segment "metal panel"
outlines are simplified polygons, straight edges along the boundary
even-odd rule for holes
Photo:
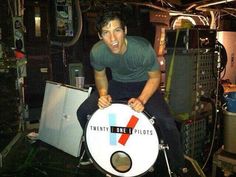
[[[39,139],[63,151],[76,157],[80,156],[81,139],[83,131],[77,119],[76,111],[82,102],[90,95],[91,89],[87,90],[80,90],[75,87],[47,81],[46,86],[42,111],[40,122],[39,133]]]
[[[196,115],[200,115],[200,113],[206,111],[205,103],[201,101],[201,97],[205,97],[209,98],[213,95],[211,95],[216,87],[216,59],[213,52],[202,49],[203,50],[194,49],[187,52],[184,50],[180,50],[176,51],[176,54],[174,60],[173,74],[171,79],[170,94],[169,102],[171,110],[175,114],[186,114],[190,117]],[[172,57],[173,50],[168,50],[168,55],[166,55],[166,69],[167,77],[168,79],[168,74]]]

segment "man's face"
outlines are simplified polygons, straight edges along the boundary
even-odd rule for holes
[[[106,45],[108,46],[112,53],[117,54],[122,54],[126,51],[127,47],[126,41],[125,37],[127,33],[127,28],[123,29],[121,25],[119,20],[115,19],[115,20],[110,21],[107,25],[102,28],[102,31],[100,36],[99,34],[99,38],[103,40]]]

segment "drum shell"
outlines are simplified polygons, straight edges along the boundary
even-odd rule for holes
[[[157,158],[159,150],[159,141],[157,132],[153,124],[154,122],[150,121],[149,116],[145,113],[139,113],[135,111],[129,106],[127,104],[119,103],[114,103],[108,107],[104,109],[100,109],[94,112],[89,119],[87,124],[85,128],[85,147],[87,151],[89,156],[93,162],[95,167],[99,169],[103,173],[118,177],[128,177],[141,176],[145,174],[154,164]],[[126,171],[120,171],[115,169],[111,160],[113,156],[117,152],[125,152],[129,156],[131,160],[131,164],[130,168]],[[128,135],[128,139],[124,138],[128,141],[123,141],[122,134],[118,132],[111,131],[111,127],[115,127],[119,129],[123,130],[122,127],[132,127],[134,125],[132,133]],[[135,127],[133,120],[136,120]],[[129,124],[130,119],[133,123]],[[125,132],[128,133],[129,131]]]
[[[230,112],[229,112],[224,109],[223,111],[224,117],[224,150],[231,153],[236,153],[236,132],[235,134],[236,126],[236,113]]]

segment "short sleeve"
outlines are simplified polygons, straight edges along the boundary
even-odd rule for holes
[[[96,57],[94,54],[93,48],[90,53],[90,63],[94,69],[95,70],[100,71],[104,69],[105,67],[99,62],[102,60],[99,60],[99,56],[97,55]]]

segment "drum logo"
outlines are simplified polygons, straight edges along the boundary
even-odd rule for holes
[[[137,123],[139,119],[136,116],[132,115],[127,125],[125,126],[127,127],[119,127],[111,125],[112,124],[114,123],[114,114],[109,114],[109,123],[111,128],[110,143],[112,144],[115,142],[111,139],[114,138],[116,138],[111,134],[116,135],[113,133],[122,133],[122,134],[119,139],[118,142],[123,145],[125,145],[127,141],[129,138],[129,137],[132,133],[133,129]]]
[[[139,135],[150,136],[154,135],[154,133],[153,129],[150,129],[145,123],[143,127],[144,119],[143,117],[139,117],[139,118],[132,114],[131,115],[127,117],[125,116],[124,118],[125,122],[129,122],[124,124],[126,125],[124,126],[119,126],[121,125],[120,118],[117,118],[117,114],[115,113],[109,113],[108,115],[107,113],[108,122],[108,126],[104,126],[92,125],[89,126],[91,131],[94,131],[99,132],[97,131],[105,132],[109,133],[109,141],[110,145],[117,145],[117,143],[118,143],[125,146],[130,137],[130,135]],[[138,121],[140,125],[138,126],[137,127]],[[123,122],[122,120],[122,125],[124,125]]]

